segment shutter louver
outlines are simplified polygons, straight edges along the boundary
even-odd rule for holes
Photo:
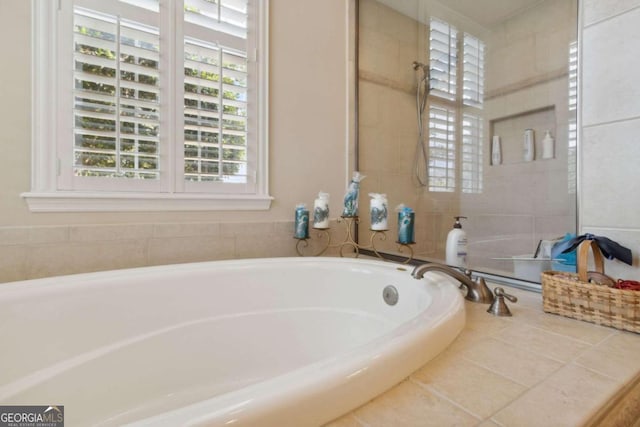
[[[74,11],[74,172],[76,176],[100,176],[145,179],[159,179],[159,38],[157,29],[107,14],[100,13],[76,7]]]
[[[575,194],[577,190],[576,186],[577,180],[577,137],[578,133],[577,116],[578,78],[578,49],[577,42],[572,42],[569,46],[568,84],[569,88],[568,107],[569,112],[568,129],[568,194]]]
[[[455,139],[456,135],[455,129],[456,125],[455,110],[445,107],[435,106],[431,105],[429,111],[429,162],[428,166],[429,184],[429,190],[439,192],[453,192],[455,189],[455,175],[456,171],[455,167],[456,159]]]
[[[186,181],[244,183],[249,182],[248,169],[247,113],[248,75],[248,64],[246,50],[247,26],[247,2],[242,0],[186,0],[185,5],[185,21],[202,28],[192,30],[194,37],[185,32],[184,99],[185,106],[184,125],[184,153],[185,161],[184,172]],[[200,36],[205,27],[210,33],[209,39],[219,40],[217,43],[204,42]],[[220,33],[224,33],[224,37],[217,37]]]
[[[447,23],[431,17],[430,23],[429,42],[430,74],[431,94],[437,96],[450,100],[455,100],[457,91],[457,30],[452,26]]]
[[[463,39],[463,103],[466,105],[481,108],[483,103],[484,91],[484,58],[485,46],[483,42],[477,38],[465,33]]]
[[[483,185],[483,158],[482,149],[483,121],[481,117],[470,114],[464,114],[462,122],[462,152],[461,157],[462,179],[461,188],[463,193],[482,193]]]
[[[217,46],[187,39],[185,43],[185,127],[184,131],[185,143],[185,179],[189,181],[210,181],[239,182],[243,183],[247,181],[247,74],[246,57]]]
[[[458,41],[458,30],[448,23],[432,17],[430,21],[429,35],[430,81],[431,90],[429,130],[429,190],[440,192],[456,192],[457,161],[456,156],[460,157],[459,164],[460,170],[458,178],[460,191],[467,193],[481,193],[483,184],[482,135],[483,120],[480,114],[471,114],[467,112],[482,108],[484,95],[484,65],[485,43],[465,32]],[[460,76],[458,72],[458,44],[462,55]],[[456,140],[458,131],[461,135],[460,141]]]
[[[207,29],[245,39],[247,32],[247,5],[246,1],[238,0],[185,0],[185,21],[202,27]]]

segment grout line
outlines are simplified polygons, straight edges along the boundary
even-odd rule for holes
[[[548,329],[538,326],[528,326],[530,327],[541,331],[546,332],[555,336],[574,341],[578,343],[587,345],[590,347],[592,347],[598,344],[599,344],[599,342],[595,344],[590,342],[586,341],[557,332],[553,330]],[[607,337],[609,336],[608,334]]]
[[[489,367],[484,365],[464,356],[463,357],[465,360],[473,363],[495,374],[503,377],[526,388],[528,391],[538,386],[556,374],[560,370],[567,366],[570,362],[562,362],[555,359],[549,359],[559,363],[560,363],[560,366],[550,372],[545,376],[538,381],[529,386],[506,374],[495,370]],[[517,346],[518,350],[522,350],[522,349]],[[550,358],[544,356],[548,359]],[[535,354],[538,355],[538,353]]]
[[[507,426],[498,421],[493,418],[493,416],[489,418],[489,422],[490,421],[496,424],[501,427],[507,427]]]
[[[491,368],[472,359],[465,356],[461,357],[466,361],[471,363],[492,373],[513,382],[524,387],[528,390],[529,389],[533,387],[531,385],[531,387],[501,372],[498,372]]]
[[[499,337],[493,337],[497,340],[507,345],[511,345],[515,348],[525,351],[526,351],[539,357],[544,358],[560,363],[565,364],[569,363],[568,361],[556,358],[547,354],[541,353],[537,351],[533,350],[529,348],[529,349],[524,348],[511,343],[510,342]]]
[[[527,387],[525,386],[524,390],[516,396],[510,400],[502,406],[494,411],[487,419],[499,425],[500,426],[504,426],[503,424],[499,422],[494,420],[493,417],[506,408],[518,400],[530,391],[533,388]]]
[[[576,360],[575,360],[570,363],[576,366],[578,366],[587,370],[591,372],[599,375],[612,380],[616,382],[616,383],[620,383],[622,380],[618,378],[617,378],[593,368],[585,365],[581,363]]]
[[[614,227],[608,226],[604,227],[595,225],[584,225],[580,228],[585,229],[594,229],[610,231],[618,231],[629,232],[627,231],[639,232],[640,228],[636,227]]]
[[[417,380],[412,377],[409,377],[409,381],[422,389],[434,394],[438,397],[444,400],[458,408],[477,419],[478,421],[482,421],[483,419],[482,417],[463,406],[445,395],[432,386],[421,382]]]
[[[620,379],[607,374],[600,371],[592,367],[587,366],[583,364],[578,361],[581,357],[601,344],[606,342],[614,336],[618,334],[618,331],[612,331],[614,332],[607,336],[596,344],[590,347],[585,349],[577,354],[567,365],[572,364],[583,368],[589,371],[605,377],[620,383]]]
[[[351,415],[355,420],[357,423],[363,427],[372,427],[368,423],[362,420],[354,414],[355,410],[353,411],[352,411]]]
[[[583,26],[583,30],[587,29],[599,24],[609,21],[626,14],[634,11],[638,9],[640,9],[640,6],[635,6],[628,9],[626,9],[614,14],[600,19],[592,22]]]
[[[640,116],[631,116],[633,117],[629,117],[611,120],[604,122],[598,122],[582,126],[582,129],[588,129],[605,126],[640,120]]]

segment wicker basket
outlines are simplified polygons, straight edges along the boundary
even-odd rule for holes
[[[590,247],[592,250],[597,272],[604,273],[604,263],[602,255],[596,243],[590,240],[586,240],[578,247],[577,274],[553,271],[542,272],[542,283],[543,311],[614,328],[640,333],[640,291],[615,289],[607,286],[588,283],[587,261]]]

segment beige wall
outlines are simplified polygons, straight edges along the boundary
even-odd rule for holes
[[[346,120],[346,7],[343,1],[318,2],[311,0],[271,0],[271,101],[270,164],[271,194],[276,198],[269,212],[211,212],[80,214],[30,214],[19,194],[29,189],[30,159],[30,1],[0,1],[0,48],[3,53],[3,64],[12,63],[12,67],[3,66],[0,72],[0,249],[0,282],[56,274],[161,263],[222,258],[293,254],[290,235],[292,206],[300,200],[311,201],[315,192],[321,189],[332,193],[332,216],[339,214],[347,167]],[[638,153],[637,129],[640,124],[640,88],[635,77],[640,69],[638,55],[628,54],[638,48],[640,11],[640,0],[582,0],[581,157],[580,230],[608,236],[634,250],[634,267],[627,267],[618,262],[607,262],[607,271],[616,276],[640,279],[640,215],[640,182],[636,176]],[[364,189],[393,193],[395,185]],[[413,101],[405,97],[405,109]],[[292,113],[297,120],[287,119]]]
[[[583,0],[582,15],[581,77],[580,107],[582,128],[580,177],[582,186],[580,197],[580,215],[581,231],[607,236],[630,248],[634,255],[634,266],[630,267],[618,261],[606,261],[606,271],[614,276],[640,280],[639,260],[640,248],[640,180],[637,173],[640,156],[640,86],[637,77],[640,72],[640,57],[636,54],[640,46],[640,0]]]
[[[346,180],[347,158],[347,0],[323,2],[311,0],[271,0],[270,21],[270,193],[275,198],[269,211],[251,212],[147,212],[117,213],[30,213],[20,193],[30,190],[31,62],[31,22],[29,1],[0,1],[0,48],[4,55],[0,75],[0,282],[67,273],[156,264],[226,258],[295,255],[292,234],[293,206],[300,201],[311,203],[317,192],[321,190],[332,193],[332,217],[339,213]]]
[[[458,196],[447,193],[431,193],[419,185],[413,172],[415,151],[418,135],[416,123],[415,72],[411,66],[413,61],[427,62],[423,40],[428,36],[424,25],[374,0],[360,0],[359,101],[359,164],[361,172],[367,176],[362,185],[361,204],[364,212],[368,212],[368,192],[387,194],[392,213],[389,223],[392,230],[388,239],[379,246],[384,250],[395,251],[395,228],[397,223],[392,209],[402,202],[417,211],[415,227],[416,244],[414,248],[417,256],[444,259],[444,243],[447,231],[454,222],[449,220],[458,210]],[[366,213],[361,213],[363,234],[367,239],[370,220]]]

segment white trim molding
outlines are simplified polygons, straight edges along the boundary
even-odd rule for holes
[[[176,153],[183,149],[180,143],[166,145],[164,162],[171,162],[171,167],[161,170],[162,186],[150,188],[142,179],[136,183],[118,183],[123,185],[111,185],[116,179],[108,178],[98,183],[95,179],[86,187],[67,184],[70,157],[57,154],[61,141],[68,141],[67,136],[61,138],[68,116],[59,112],[71,105],[68,90],[61,91],[59,66],[61,62],[69,62],[67,56],[61,55],[64,30],[72,25],[68,4],[60,4],[58,0],[32,0],[32,77],[31,104],[33,113],[32,130],[31,190],[21,194],[31,212],[113,212],[136,211],[226,211],[269,210],[273,199],[269,194],[269,133],[268,91],[269,77],[269,25],[268,20],[269,0],[257,0],[251,3],[255,17],[253,30],[257,37],[247,48],[248,67],[253,73],[257,96],[251,108],[253,127],[248,130],[257,143],[248,145],[251,167],[247,183],[213,183],[206,188],[202,185],[186,185],[175,162]],[[166,137],[180,142],[183,130],[177,121],[164,128]],[[171,81],[168,100],[172,105],[172,111],[182,109],[182,99],[176,96],[176,82]],[[175,33],[171,15],[162,16],[161,28],[170,33]],[[182,65],[174,63],[175,69],[167,70],[168,75],[175,75]],[[183,11],[175,2],[176,10]]]
[[[221,211],[244,210],[268,210],[273,199],[269,196],[245,195],[232,194],[228,195],[195,194],[137,193],[72,192],[29,192],[21,195],[26,201],[31,212],[114,212],[137,211],[205,211],[214,210]]]

